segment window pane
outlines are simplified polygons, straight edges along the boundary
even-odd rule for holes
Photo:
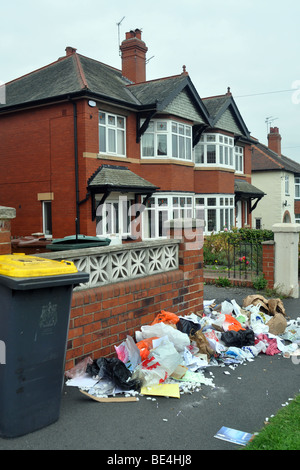
[[[117,120],[117,127],[124,129],[125,123],[125,119],[121,117],[118,117]]]
[[[224,148],[225,154],[225,165],[228,165],[228,147],[226,147]]]
[[[207,135],[206,138],[207,142],[215,142],[216,140],[216,136],[214,135]]]
[[[223,230],[224,228],[224,209],[220,209],[220,230]]]
[[[108,131],[108,151],[111,152],[116,153],[116,149],[115,134],[115,130],[109,128]]]
[[[51,201],[47,201],[43,202],[43,223],[44,227],[43,227],[45,236],[46,235],[52,235],[52,218]]]
[[[186,158],[187,160],[191,160],[192,156],[191,141],[191,139],[190,138],[186,138]]]
[[[99,126],[99,146],[100,152],[106,152],[106,132],[105,127],[101,126]]]
[[[183,136],[179,136],[179,158],[183,158],[184,160],[185,156],[185,140]]]
[[[207,163],[216,163],[216,150],[215,145],[207,145]]]
[[[200,144],[195,147],[195,163],[199,163],[203,164],[204,162],[204,145]]]
[[[157,137],[157,155],[167,155],[167,135],[163,134],[158,134]]]
[[[208,198],[207,201],[207,205],[210,206],[215,206],[216,204],[216,198]]]
[[[223,147],[221,144],[219,147],[219,154],[220,164],[223,164]]]
[[[216,210],[214,209],[209,209],[207,210],[208,220],[208,231],[214,231],[216,228]]]
[[[166,131],[167,129],[167,123],[165,122],[158,121],[157,124],[157,131]]]
[[[143,156],[154,156],[154,135],[149,133],[145,133],[142,138],[142,152]]]
[[[172,157],[174,158],[178,158],[178,136],[174,134],[172,134]]]
[[[101,112],[99,112],[99,123],[104,124],[105,124],[105,120],[106,116],[105,113]]]
[[[108,115],[108,125],[111,125],[115,126],[115,116],[111,115]]]
[[[204,198],[200,197],[201,198],[196,197],[198,198],[195,198],[195,204],[198,205],[204,205]]]
[[[159,221],[158,219],[159,229],[159,234],[158,232],[159,237],[166,236],[167,234],[167,230],[165,222],[168,220],[168,211],[164,210],[160,211],[159,211],[158,215]]]
[[[186,136],[189,136],[190,138],[191,134],[191,127],[187,126],[185,128],[186,132]]]
[[[125,155],[125,136],[124,131],[118,129],[117,132],[117,153],[121,155]]]

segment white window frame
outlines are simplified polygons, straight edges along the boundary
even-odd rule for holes
[[[229,230],[235,225],[234,220],[234,216],[235,202],[233,194],[196,194],[194,206],[195,210],[194,214],[195,218],[202,218],[204,214],[205,223],[204,232],[206,235],[217,232]]]
[[[103,205],[98,207],[96,213],[96,230],[97,236],[101,236],[108,237],[113,235],[122,238],[128,238],[131,234],[131,227],[130,218],[131,216],[130,207],[133,203],[133,198],[124,196],[116,196],[106,200]]]
[[[223,134],[217,133],[205,133],[201,135],[199,143],[195,146],[194,151],[194,156],[195,166],[223,167],[233,169],[235,169],[234,154],[234,139],[231,137]]]
[[[289,175],[285,175],[285,196],[289,196]]]
[[[300,199],[300,177],[295,177],[295,199]]]
[[[173,119],[152,119],[149,123],[148,127],[141,137],[141,158],[154,159],[170,159],[192,162],[192,126],[186,123],[180,122]],[[141,127],[145,120],[143,118],[140,123]],[[148,140],[148,148],[146,145]]]
[[[235,146],[234,150],[235,164],[235,169],[236,173],[239,173],[243,174],[244,172],[244,148],[239,146]]]
[[[46,200],[42,201],[42,213],[43,233],[45,237],[46,238],[52,238],[52,201],[50,200]]]
[[[178,218],[192,218],[193,214],[194,193],[157,193],[149,199],[143,212],[142,228],[143,230],[143,240],[154,239],[163,239],[167,238],[167,232],[164,223],[165,221]]]
[[[99,153],[104,154],[123,157],[126,157],[126,117],[116,114],[105,111],[99,110],[98,118],[99,138]]]

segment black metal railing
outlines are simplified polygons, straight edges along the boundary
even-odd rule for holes
[[[228,240],[227,259],[228,257],[228,278],[236,278],[240,279],[249,280],[262,274],[262,243],[253,243],[242,241],[232,240]]]

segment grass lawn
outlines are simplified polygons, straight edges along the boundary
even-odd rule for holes
[[[254,438],[248,445],[243,448],[246,450],[300,450],[300,395],[299,395],[291,401],[287,406],[282,408],[277,414],[276,416],[272,417],[268,423]]]

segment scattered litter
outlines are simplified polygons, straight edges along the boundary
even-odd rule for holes
[[[251,439],[253,439],[254,435],[247,432],[245,432],[237,430],[223,426],[215,435],[214,437],[223,440],[237,444],[245,446]]]
[[[227,299],[219,305],[214,304],[216,299],[205,301],[203,315],[193,313],[187,316],[181,316],[162,310],[150,325],[141,326],[140,330],[135,332],[135,340],[131,336],[115,347],[116,357],[93,359],[89,357],[80,362],[72,369],[66,372],[66,385],[78,387],[84,395],[99,402],[115,402],[138,401],[140,395],[151,401],[155,401],[158,407],[157,397],[172,398],[179,398],[183,395],[200,392],[203,387],[214,387],[214,375],[210,368],[222,366],[224,375],[231,375],[228,369],[235,371],[241,364],[245,365],[263,354],[272,356],[281,355],[285,358],[300,355],[300,319],[288,320],[283,303],[280,299],[266,299],[260,295],[252,295],[245,298],[241,307],[236,301]],[[249,438],[249,434],[227,428],[221,428],[218,438],[235,438],[237,432]]]
[[[154,385],[141,388],[141,394],[144,395],[152,395],[169,397],[180,398],[179,384],[157,384],[159,385]],[[146,398],[149,399],[149,397]]]
[[[138,400],[138,399],[139,398],[130,396],[131,397],[113,397],[115,396],[109,397],[98,397],[94,395],[90,394],[83,390],[80,390],[81,393],[92,399],[96,401],[105,403],[116,402],[134,402]]]

